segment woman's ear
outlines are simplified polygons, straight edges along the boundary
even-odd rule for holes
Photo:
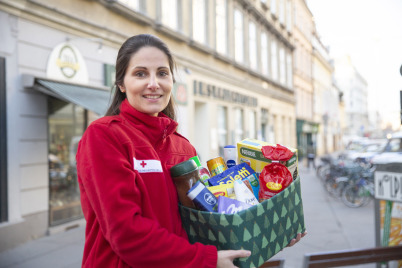
[[[125,93],[126,89],[125,89],[124,85],[119,85],[119,88],[122,93]]]

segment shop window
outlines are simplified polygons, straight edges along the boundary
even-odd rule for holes
[[[227,55],[227,0],[216,0],[216,4],[215,8],[216,12],[216,51],[224,55]]]
[[[51,226],[56,225],[83,217],[80,201],[79,188],[77,178],[76,163],[75,159],[78,143],[86,127],[86,111],[79,106],[49,97],[48,107],[49,107],[48,121],[49,131],[49,154],[48,158],[49,164],[49,205],[49,221]]]
[[[193,17],[193,39],[197,41],[202,44],[207,44],[207,27],[208,29],[207,20],[207,8],[205,0],[193,0],[192,3],[193,13],[192,11]]]
[[[227,115],[227,108],[223,106],[218,106],[217,109],[217,119],[218,139],[219,151],[219,155],[223,155],[223,150],[224,146],[228,145],[228,140],[227,135],[228,123],[227,125],[228,120]]]

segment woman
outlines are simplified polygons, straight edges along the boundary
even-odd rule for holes
[[[194,147],[182,136],[176,132],[177,125],[171,93],[174,81],[174,60],[167,46],[157,37],[143,34],[129,38],[119,50],[116,63],[116,88],[112,102],[105,116],[93,122],[88,128],[81,139],[76,157],[82,207],[87,223],[85,245],[82,267],[192,267],[234,267],[233,259],[251,255],[248,250],[229,250],[217,251],[216,247],[198,243],[190,244],[181,223],[178,207],[178,199],[176,189],[169,172],[171,167],[196,155]],[[290,243],[292,244],[301,239],[300,235]]]
[[[83,212],[87,222],[85,246],[82,267],[231,267],[233,258],[250,256],[250,252],[245,250],[231,251],[219,251],[213,246],[208,246],[197,243],[191,246],[182,225],[177,205],[178,201],[176,190],[169,173],[171,167],[196,155],[196,151],[189,142],[175,131],[177,126],[171,93],[174,80],[173,71],[175,66],[172,55],[166,45],[159,39],[150,35],[139,35],[128,39],[119,50],[116,65],[116,88],[113,101],[105,117],[95,121],[87,129],[80,143],[77,154],[77,166]]]

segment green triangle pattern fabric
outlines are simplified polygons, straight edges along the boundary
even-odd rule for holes
[[[199,211],[179,205],[183,226],[187,233],[191,243],[199,242],[204,244],[215,245],[219,250],[230,249],[240,249],[242,248],[253,251],[251,257],[234,260],[235,265],[243,268],[258,267],[288,245],[291,239],[295,238],[298,233],[303,233],[305,229],[304,217],[300,185],[300,177],[297,177],[284,191],[265,201],[246,210],[233,214],[225,214],[210,212]]]

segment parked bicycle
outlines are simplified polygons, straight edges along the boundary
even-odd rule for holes
[[[340,160],[335,160],[331,165],[323,180],[324,187],[328,193],[332,196],[340,198],[343,190],[349,183],[351,180],[355,180],[360,177],[360,174],[364,171],[365,167],[359,164],[352,161]]]
[[[345,187],[343,191],[341,199],[343,203],[349,207],[355,208],[367,205],[374,196],[375,192],[374,191],[374,167],[373,167],[366,171],[365,171],[355,183],[352,183]]]

